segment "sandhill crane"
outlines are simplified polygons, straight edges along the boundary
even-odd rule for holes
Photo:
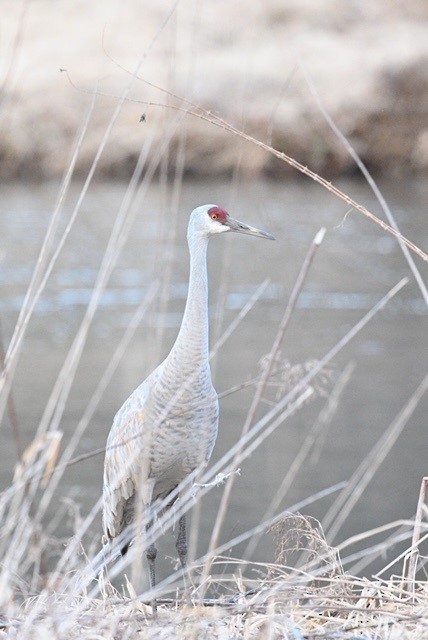
[[[116,415],[108,438],[105,458],[103,496],[103,525],[105,534],[110,540],[118,536],[125,527],[135,521],[137,509],[149,509],[155,500],[165,498],[191,473],[208,464],[217,435],[219,413],[218,398],[211,381],[208,340],[208,306],[207,253],[208,240],[211,235],[232,231],[272,239],[270,234],[235,220],[221,207],[211,204],[197,207],[190,215],[187,234],[190,257],[190,273],[187,299],[184,314],[177,338],[168,356],[127,399]],[[176,546],[181,564],[185,567],[187,554],[186,521],[184,515],[180,518]],[[153,543],[146,550],[151,588],[155,587],[155,560],[157,551]],[[128,549],[127,543],[121,552]]]

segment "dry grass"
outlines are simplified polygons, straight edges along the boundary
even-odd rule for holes
[[[120,594],[105,577],[99,584],[101,594],[96,597],[52,586],[36,595],[26,594],[14,584],[15,593],[3,601],[0,618],[0,637],[8,638],[57,640],[79,638],[88,639],[189,638],[234,638],[341,639],[364,638],[368,640],[422,639],[428,636],[428,585],[426,581],[408,581],[404,574],[387,580],[372,580],[356,578],[344,571],[336,549],[327,546],[320,524],[299,514],[287,514],[271,529],[277,540],[277,559],[272,564],[248,563],[228,557],[215,556],[212,566],[217,578],[210,576],[207,585],[208,597],[201,599],[199,578],[204,570],[201,564],[192,566],[193,584],[187,596],[183,595],[179,577],[164,588],[158,602],[158,616],[154,618],[146,597],[137,595],[128,581]]]

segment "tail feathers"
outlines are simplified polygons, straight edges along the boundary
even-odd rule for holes
[[[129,547],[131,543],[131,541],[128,542],[127,542],[122,546],[120,548],[120,552],[123,558],[124,555],[125,556],[128,551]]]
[[[134,527],[132,524],[127,526],[121,531],[119,535],[111,535],[109,531],[107,537],[110,547],[116,548],[116,553],[118,550],[123,558],[126,554],[134,537]]]

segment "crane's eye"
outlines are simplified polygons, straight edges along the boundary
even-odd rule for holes
[[[211,219],[215,221],[219,221],[220,223],[224,223],[228,216],[227,212],[222,208],[217,206],[212,206],[207,212]]]

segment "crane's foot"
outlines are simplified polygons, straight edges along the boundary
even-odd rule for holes
[[[154,618],[157,618],[158,614],[157,603],[157,601],[155,597],[151,602],[152,609],[152,613]]]

